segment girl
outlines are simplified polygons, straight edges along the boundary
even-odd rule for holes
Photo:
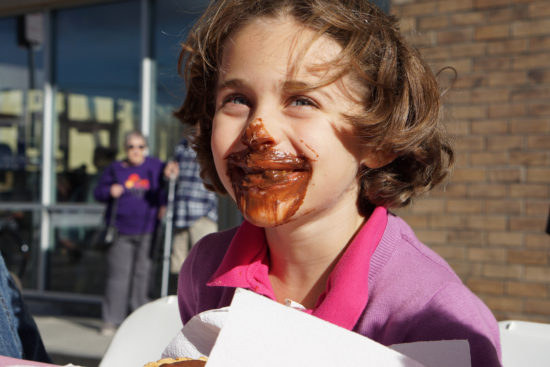
[[[435,77],[420,57],[400,36],[395,20],[364,0],[224,0],[213,2],[191,32],[180,57],[189,91],[178,116],[184,121],[200,122],[200,131],[195,144],[205,180],[210,188],[233,197],[246,221],[238,228],[208,236],[195,246],[181,269],[178,290],[180,312],[184,323],[199,312],[229,305],[236,287],[245,287],[279,302],[298,302],[304,311],[387,345],[421,340],[468,339],[473,366],[500,366],[500,349],[497,323],[488,308],[463,285],[445,261],[417,240],[409,226],[387,210],[407,205],[415,195],[428,191],[446,177],[454,156],[442,131],[439,116],[439,93]]]

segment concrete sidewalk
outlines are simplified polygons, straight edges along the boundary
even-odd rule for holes
[[[102,323],[101,319],[80,317],[64,316],[34,316],[47,351],[55,364],[64,365],[69,363],[86,367],[97,367],[106,350],[111,342],[112,336],[104,336],[98,331]]]

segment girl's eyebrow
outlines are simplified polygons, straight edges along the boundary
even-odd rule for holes
[[[332,101],[334,100],[333,97],[329,91],[323,88],[315,87],[303,81],[290,80],[283,83],[283,91],[288,94],[299,93],[305,93],[315,91]]]
[[[322,88],[316,88],[306,82],[294,80],[288,80],[283,82],[282,89],[283,92],[289,94],[308,92],[315,90],[330,100],[333,100],[333,96],[327,91]],[[220,83],[217,88],[218,91],[228,88],[231,89],[248,89],[248,84],[241,79],[230,79]]]
[[[238,79],[229,79],[231,80],[224,81],[218,85],[217,89],[220,90],[220,89],[229,88],[244,88],[247,86],[246,85],[242,80]]]

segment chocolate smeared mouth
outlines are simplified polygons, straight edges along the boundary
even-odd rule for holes
[[[231,154],[227,158],[228,172],[235,194],[237,204],[242,212],[250,219],[261,225],[277,225],[288,221],[301,205],[305,196],[311,175],[311,165],[305,157],[286,153],[273,149],[252,150],[248,148]]]
[[[228,172],[234,186],[240,184],[246,187],[269,188],[275,185],[282,185],[286,183],[290,184],[295,181],[301,176],[305,175],[309,176],[311,168],[308,160],[304,157],[289,154],[275,150],[264,150],[256,153],[247,149],[232,154],[227,157],[229,171]]]

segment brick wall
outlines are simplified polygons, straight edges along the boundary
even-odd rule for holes
[[[413,206],[399,212],[412,226],[421,240],[446,258],[466,284],[485,301],[499,320],[518,319],[550,323],[550,236],[544,232],[550,207],[550,0],[391,0],[392,12],[401,18],[401,28],[424,55],[435,71],[451,65],[458,71],[458,78],[451,92],[445,94],[445,121],[453,137],[458,161],[453,175],[447,185],[416,201]],[[443,82],[449,79],[444,72],[441,78]]]

